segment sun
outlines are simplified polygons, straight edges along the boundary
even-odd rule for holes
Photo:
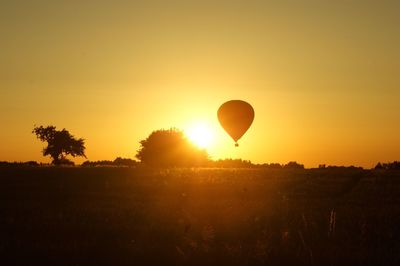
[[[197,122],[188,127],[188,128],[185,132],[190,141],[192,142],[196,145],[201,148],[209,148],[212,144],[214,140],[214,135],[211,126],[206,123],[202,122]]]

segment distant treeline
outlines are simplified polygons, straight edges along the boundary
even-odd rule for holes
[[[304,165],[293,161],[286,164],[273,163],[253,164],[250,160],[234,159],[226,158],[228,159],[210,160],[201,165],[196,166],[198,167],[215,168],[247,168],[270,169],[305,169]],[[88,167],[135,167],[144,166],[145,164],[135,160],[134,159],[117,157],[115,160],[106,160],[90,161],[88,160],[77,166]],[[51,164],[45,163],[39,163],[35,161],[19,162],[12,162],[0,161],[0,166],[10,166],[21,167],[25,166],[29,167],[42,166],[51,166]],[[399,169],[392,166],[394,164],[396,164],[398,168],[399,162],[394,162],[396,163],[381,164],[382,169]],[[351,166],[352,167],[334,166],[330,166],[320,165],[319,168],[325,168],[329,169],[338,168],[362,168]],[[71,161],[67,160],[64,166],[74,166],[75,164]]]
[[[248,160],[236,159],[219,159],[221,160],[212,161],[212,160],[208,162],[208,166],[212,167],[221,168],[258,168],[279,169],[304,169],[304,165],[293,161],[286,164],[272,163],[254,164],[250,161]]]
[[[196,165],[200,167],[221,168],[260,168],[281,169],[285,168],[290,169],[304,169],[304,165],[296,162],[290,162],[286,164],[273,163],[267,164],[268,163],[260,164],[254,164],[249,160],[235,159],[229,159],[209,160],[201,165]],[[146,165],[133,159],[117,157],[115,160],[106,160],[90,161],[88,160],[82,163],[80,166],[85,167],[104,167],[108,166],[119,167],[134,167],[142,165]],[[4,162],[0,162],[0,166],[49,166],[52,164],[40,163],[35,161],[21,162]],[[64,166],[74,166],[75,164],[69,160],[65,160]]]
[[[198,165],[198,167],[217,168],[236,168],[281,169],[305,169],[304,165],[293,161],[286,164],[272,163],[255,164],[248,160],[236,159],[226,158],[228,159],[209,160],[202,165]],[[88,167],[136,167],[146,165],[133,159],[117,157],[115,160],[106,160],[90,161],[88,160],[77,166]],[[21,167],[51,166],[51,164],[45,163],[39,163],[35,161],[19,162],[12,162],[0,161],[0,167],[8,166]],[[379,162],[374,169],[379,170],[400,170],[400,162],[394,161],[395,162],[381,163]],[[317,168],[322,169],[341,169],[345,168],[358,169],[363,169],[362,167],[350,166],[335,166],[322,164]],[[76,166],[72,161],[66,160],[65,166]]]
[[[141,163],[138,162],[138,161],[128,158],[124,158],[118,157],[113,161],[109,160],[91,161],[87,161],[83,162],[81,166],[87,167],[106,166],[126,167],[132,167],[136,166]]]
[[[19,162],[14,162],[0,161],[0,166],[36,166],[45,165],[40,163],[39,163],[35,161]]]
[[[154,130],[148,137],[140,141],[140,147],[135,156],[139,161],[133,159],[117,157],[115,160],[86,161],[80,165],[83,167],[97,167],[101,166],[122,167],[132,167],[143,166],[157,168],[189,168],[196,167],[219,168],[251,168],[274,169],[304,169],[304,165],[293,161],[286,164],[272,163],[255,164],[248,160],[236,159],[226,159],[212,160],[206,150],[195,146],[186,136],[183,131],[175,128]],[[76,164],[67,158],[68,155],[73,157],[80,156],[86,158],[85,152],[85,143],[83,138],[76,138],[65,129],[57,130],[55,126],[50,125],[46,127],[40,126],[34,126],[33,132],[39,140],[47,143],[47,145],[43,150],[43,155],[52,157],[52,165],[73,166]],[[0,162],[0,166],[48,166],[51,164],[44,164],[33,161],[27,162]],[[400,162],[395,161],[391,163],[378,163],[374,169],[400,169]],[[328,166],[322,164],[317,168],[322,169],[355,169],[353,168],[362,169],[362,167],[348,166]]]
[[[389,170],[396,169],[400,169],[400,162],[396,161],[389,163],[381,163],[379,162],[375,167],[375,169],[385,169]]]

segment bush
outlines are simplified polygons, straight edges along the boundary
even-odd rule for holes
[[[197,147],[188,140],[182,131],[173,128],[168,130],[158,130],[153,132],[145,139],[140,142],[141,146],[136,156],[144,164],[155,167],[186,167],[205,166],[208,161],[208,155],[206,151]]]

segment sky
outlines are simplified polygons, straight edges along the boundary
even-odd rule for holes
[[[122,1],[0,0],[0,161],[51,161],[40,154],[44,146],[31,132],[34,125],[52,125],[69,130],[73,135],[86,139],[86,154],[89,160],[113,159],[118,156],[134,158],[140,142],[156,129],[176,127],[185,130],[200,122],[211,128],[214,140],[208,151],[212,158],[240,158],[260,163],[297,161],[310,168],[322,164],[372,167],[379,161],[400,160],[400,106],[400,1],[322,1],[247,1],[170,0]],[[255,108],[255,120],[237,148],[218,123],[216,112],[222,103],[232,99],[243,99]]]

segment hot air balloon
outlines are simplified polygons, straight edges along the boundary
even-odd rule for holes
[[[220,123],[223,128],[231,137],[235,142],[236,148],[238,145],[237,141],[244,135],[251,125],[254,119],[254,110],[252,106],[248,103],[244,101],[240,100],[233,100],[223,103],[219,108],[217,113],[218,119]]]

